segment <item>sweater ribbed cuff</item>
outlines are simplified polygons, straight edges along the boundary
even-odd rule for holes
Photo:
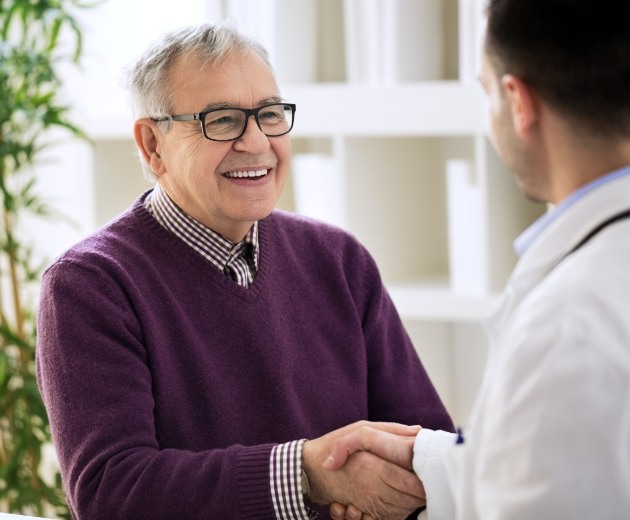
[[[238,462],[237,477],[239,492],[239,508],[243,519],[267,520],[276,518],[271,498],[270,481],[270,456],[275,444],[266,444],[257,446],[245,447],[241,453]]]

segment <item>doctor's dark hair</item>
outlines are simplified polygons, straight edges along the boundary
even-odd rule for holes
[[[630,9],[626,0],[489,0],[487,8],[487,25],[485,49],[500,77],[508,73],[518,76],[528,84],[560,114],[592,137],[615,138],[630,136]]]

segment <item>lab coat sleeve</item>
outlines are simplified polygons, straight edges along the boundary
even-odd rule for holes
[[[445,454],[455,449],[457,436],[453,433],[423,429],[417,436],[414,446],[413,469],[424,485],[427,498],[427,509],[420,514],[419,519],[424,520],[451,520],[455,518],[454,500],[447,472],[448,468],[445,459]]]

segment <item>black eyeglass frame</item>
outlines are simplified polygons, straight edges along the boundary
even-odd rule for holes
[[[270,103],[251,109],[236,107],[224,107],[211,109],[197,113],[167,116],[160,118],[153,118],[153,121],[159,122],[162,121],[200,121],[203,134],[206,139],[217,142],[227,142],[239,139],[243,136],[247,129],[249,118],[253,116],[259,129],[268,137],[277,137],[288,134],[292,130],[295,120],[296,104],[290,103],[277,102],[275,103]],[[245,122],[241,133],[235,137],[227,139],[218,139],[212,138],[207,135],[205,124],[205,119],[207,114],[226,110],[236,110],[245,113]],[[258,117],[260,111],[271,106],[282,106],[291,108],[291,124],[287,131],[277,134],[267,134],[262,128]]]

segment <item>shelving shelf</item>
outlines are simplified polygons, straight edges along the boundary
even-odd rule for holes
[[[337,84],[322,84],[307,86],[289,86],[282,89],[284,97],[298,105],[294,137],[318,137],[334,135],[359,136],[444,136],[472,134],[483,131],[483,99],[481,88],[475,84],[465,85],[456,81],[436,81],[401,84],[394,86],[380,86]]]
[[[388,290],[403,320],[416,320],[441,322],[480,323],[490,316],[499,303],[501,296],[497,293],[476,296],[454,293],[448,285],[448,281],[444,280],[432,286],[428,281],[418,282],[409,282],[405,284],[388,284]]]

